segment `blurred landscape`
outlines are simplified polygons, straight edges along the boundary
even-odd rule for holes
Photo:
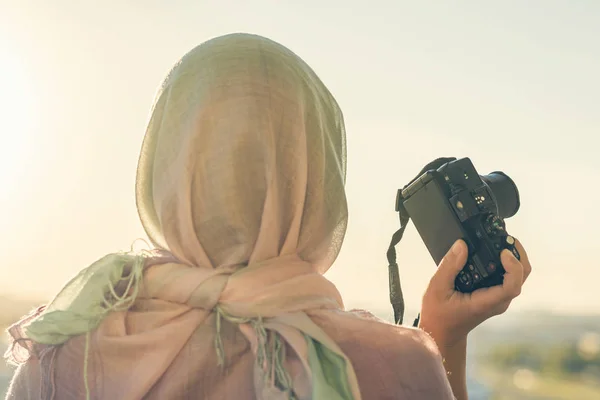
[[[600,315],[589,315],[557,314],[545,311],[535,312],[524,312],[512,311],[505,315],[491,320],[475,330],[470,336],[468,367],[470,400],[600,400]],[[0,327],[4,331],[11,323],[42,303],[29,300],[20,300],[0,295]],[[3,362],[0,368],[0,398],[4,398],[13,370]],[[7,338],[4,332],[1,344],[3,354],[6,348]],[[386,311],[374,312],[387,320],[390,316]],[[407,311],[406,322],[410,321],[416,313]]]
[[[470,342],[470,370],[471,388],[479,387],[476,382],[483,385],[481,395],[476,395],[474,389],[472,399],[516,400],[525,399],[553,399],[587,400],[600,399],[600,315],[563,315],[544,312],[513,313],[484,325],[473,332]]]
[[[347,139],[347,166],[348,228],[336,267],[326,274],[350,305],[370,304],[370,310],[390,321],[387,305],[387,264],[383,255],[391,236],[398,228],[398,217],[393,208],[396,192],[426,163],[441,156],[470,157],[481,174],[502,169],[518,184],[523,208],[510,222],[510,231],[523,241],[537,271],[528,281],[526,290],[507,314],[487,322],[470,335],[468,372],[470,400],[541,399],[600,400],[600,270],[597,256],[600,213],[591,212],[587,203],[570,203],[569,188],[585,188],[585,199],[600,198],[598,151],[600,147],[600,78],[600,1],[417,2],[408,0],[323,2],[223,1],[116,1],[106,4],[80,1],[0,1],[0,138],[4,148],[0,160],[0,203],[4,217],[0,226],[0,250],[6,266],[0,270],[0,326],[2,330],[54,293],[94,256],[127,249],[134,239],[144,237],[133,199],[136,167],[151,105],[158,85],[180,57],[206,39],[232,32],[252,32],[282,43],[310,64],[343,109]],[[399,250],[400,274],[409,280],[402,290],[408,305],[418,303],[435,267],[415,227],[409,227]],[[0,362],[0,400],[13,371]],[[0,337],[0,351],[6,346],[5,335]],[[407,311],[407,325],[417,313]]]

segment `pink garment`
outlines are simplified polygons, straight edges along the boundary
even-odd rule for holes
[[[373,316],[365,311],[312,312],[308,315],[337,343],[353,363],[363,399],[377,400],[398,399],[454,399],[437,349],[432,339],[425,333],[417,329],[392,325]],[[228,399],[251,400],[257,399],[253,390],[253,370],[254,358],[247,340],[235,326],[226,321],[223,326],[224,345],[226,349],[226,369],[215,367],[217,361],[215,352],[209,352],[203,357],[196,357],[197,349],[214,340],[214,314],[200,325],[166,371],[143,399],[149,400],[170,399]],[[79,337],[58,348],[54,361],[47,356],[41,363],[36,356],[20,367],[6,399],[48,399],[40,395],[42,387],[48,394],[53,387],[55,399],[74,400],[82,399],[83,390],[81,376],[84,342],[84,338]],[[101,365],[101,354],[93,353],[91,374],[97,374],[97,380],[102,379],[102,372],[110,369]],[[53,362],[55,372],[54,381],[40,373],[40,368],[49,370]],[[118,388],[115,397],[97,395],[103,399],[124,399]],[[133,351],[134,360],[144,355]],[[60,382],[71,382],[67,386]]]
[[[262,337],[254,322],[260,320],[269,341],[282,337],[286,356],[284,365],[297,399],[311,399],[312,385],[305,335],[314,338],[347,361],[347,377],[354,399],[454,399],[439,354],[432,340],[420,330],[391,325],[364,313],[346,313],[338,290],[322,275],[336,259],[346,230],[347,212],[345,193],[345,135],[342,115],[337,103],[316,75],[300,58],[279,44],[257,36],[238,34],[213,39],[192,50],[174,67],[158,93],[143,144],[136,185],[137,204],[143,226],[154,246],[172,256],[171,261],[148,261],[136,301],[129,310],[110,313],[90,335],[77,336],[56,347],[27,342],[23,322],[10,329],[18,348],[32,356],[17,372],[8,399],[54,398],[64,400],[84,398],[87,391],[93,399],[288,399],[287,394],[274,385],[271,372],[260,361]],[[225,365],[220,368],[216,343],[221,339]]]

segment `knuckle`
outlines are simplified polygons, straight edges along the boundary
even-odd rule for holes
[[[505,313],[508,309],[510,305],[511,302],[510,301],[506,301],[501,303],[500,303],[498,307],[497,308],[497,314],[501,314]]]
[[[509,299],[511,300],[517,297],[521,294],[522,288],[522,284],[515,284],[511,289],[509,292]]]
[[[508,287],[504,292],[504,301],[509,302],[513,299],[519,296],[521,291],[521,286],[519,285],[513,285],[515,286]]]
[[[520,285],[517,285],[513,291],[513,298],[516,297],[517,297],[521,294],[522,290],[522,286]]]

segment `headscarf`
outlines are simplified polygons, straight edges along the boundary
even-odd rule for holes
[[[136,399],[147,398],[223,398],[360,400],[361,392],[353,364],[338,343],[340,335],[330,327],[343,313],[344,306],[337,288],[323,276],[338,255],[347,224],[347,205],[344,189],[346,166],[345,134],[342,114],[335,100],[311,68],[287,48],[257,35],[234,34],[213,39],[189,51],[173,68],[161,86],[153,106],[139,160],[136,187],[136,199],[141,222],[156,250],[139,254],[117,253],[102,258],[76,276],[49,305],[10,329],[18,344],[12,352],[38,353],[49,373],[42,374],[42,390],[61,399],[78,398]]]

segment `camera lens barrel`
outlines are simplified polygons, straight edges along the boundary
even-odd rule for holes
[[[495,198],[498,209],[498,213],[501,218],[509,218],[513,216],[518,212],[520,205],[520,198],[518,188],[511,178],[502,172],[496,171],[486,175],[482,175],[481,178],[484,183],[490,188]]]

